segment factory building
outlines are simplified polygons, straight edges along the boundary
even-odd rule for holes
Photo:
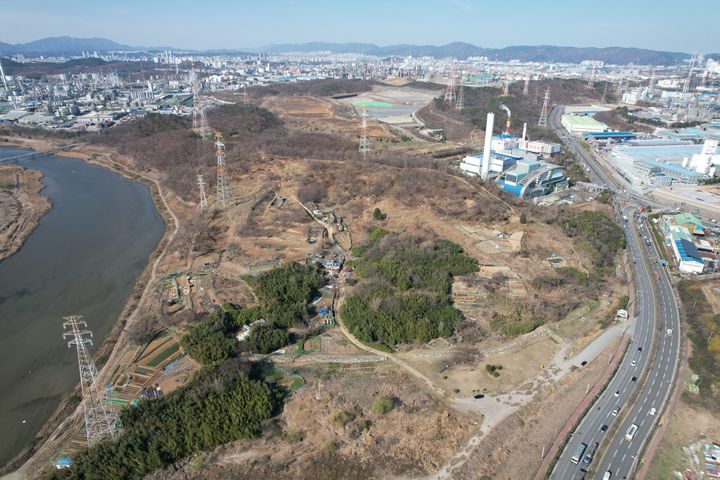
[[[535,161],[522,159],[517,161],[515,166],[503,174],[498,177],[497,182],[503,190],[511,193],[520,198],[531,198],[549,194],[556,191],[565,189],[569,187],[569,181],[565,175],[563,167],[540,161]]]
[[[630,132],[614,132],[588,132],[582,135],[584,139],[590,141],[609,141],[607,140],[624,141],[635,139],[637,136],[637,134]]]
[[[517,148],[520,150],[542,155],[545,157],[548,157],[555,154],[559,154],[561,150],[561,145],[557,143],[551,143],[538,141],[519,140]]]
[[[660,227],[665,237],[665,242],[672,250],[680,272],[695,274],[700,274],[715,266],[717,259],[713,247],[708,241],[701,238],[705,235],[705,229],[700,219],[691,214],[683,213],[679,214],[662,216]]]
[[[581,134],[591,132],[603,132],[608,130],[608,126],[590,116],[584,115],[564,114],[561,119],[561,125],[569,132],[575,134]]]
[[[714,176],[718,170],[717,166],[720,165],[720,154],[718,154],[718,142],[713,140],[706,140],[705,145],[698,145],[690,142],[666,139],[654,139],[650,140],[632,140],[616,146],[611,151],[617,163],[628,165],[625,170],[633,173],[635,177],[635,183],[648,185],[665,186],[675,183],[696,184],[705,179]]]
[[[633,163],[633,171],[642,183],[663,186],[671,185],[672,183],[695,184],[708,177],[707,175],[691,170],[680,165],[652,160],[635,160]]]
[[[515,164],[524,157],[496,152],[491,152],[489,166],[489,172],[492,174],[500,174],[515,165]],[[472,175],[480,176],[482,172],[483,152],[479,152],[465,157],[460,164],[460,168],[464,173]]]
[[[705,140],[701,153],[693,154],[689,161],[687,158],[683,160],[682,166],[711,177],[715,176],[720,164],[720,153],[718,153],[718,140]]]
[[[460,169],[467,174],[480,175],[483,180],[489,179],[492,173],[501,188],[521,198],[531,198],[549,194],[555,191],[568,188],[570,182],[565,175],[563,167],[544,162],[538,161],[534,158],[524,158],[525,154],[535,156],[535,154],[525,151],[520,156],[492,150],[518,151],[519,142],[517,138],[509,134],[510,120],[505,134],[493,137],[492,132],[494,121],[494,113],[489,112],[487,118],[484,148],[482,154],[478,153],[465,157],[460,164]],[[526,146],[526,135],[524,130],[522,142]],[[546,150],[553,151],[553,146],[545,146]],[[541,151],[544,146],[538,146]]]

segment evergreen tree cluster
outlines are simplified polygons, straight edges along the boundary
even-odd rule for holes
[[[397,344],[416,341],[425,342],[437,337],[452,335],[455,325],[463,316],[450,302],[450,293],[453,275],[469,274],[477,270],[477,260],[467,256],[459,246],[446,240],[427,242],[414,238],[402,238],[390,233],[382,241],[374,243],[362,252],[363,256],[353,262],[354,269],[363,280],[356,291],[346,299],[341,309],[342,317],[353,334],[363,341],[375,344],[381,348],[391,348]]]
[[[239,309],[226,304],[222,311],[208,315],[203,320],[189,328],[181,342],[185,351],[196,360],[205,365],[217,364],[236,355],[238,341],[233,337],[240,328],[262,318],[268,321],[267,325],[254,326],[248,339],[249,348],[256,353],[268,353],[287,344],[289,340],[288,328],[305,320],[308,315],[308,302],[320,285],[320,277],[317,269],[296,263],[290,263],[265,273],[250,281],[258,301],[258,305]]]
[[[122,412],[121,418],[123,429],[118,439],[114,441],[107,440],[79,453],[74,459],[73,466],[61,475],[66,478],[91,480],[138,479],[158,469],[164,468],[193,452],[204,450],[239,439],[252,437],[261,431],[262,422],[274,415],[279,405],[279,396],[267,384],[250,379],[233,364],[222,367],[208,367],[198,372],[191,382],[165,397],[156,400],[144,401],[136,408],[131,408]]]

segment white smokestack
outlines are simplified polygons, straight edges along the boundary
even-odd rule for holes
[[[525,141],[527,138],[527,123],[524,123],[523,126],[522,140]]]
[[[493,132],[494,122],[494,113],[490,111],[487,115],[485,134],[485,141],[484,146],[481,179],[486,180],[489,174],[490,160],[491,149]]]

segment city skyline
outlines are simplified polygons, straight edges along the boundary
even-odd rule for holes
[[[585,47],[635,47],[655,50],[712,53],[720,49],[720,34],[713,26],[712,15],[697,15],[697,10],[674,10],[672,16],[665,13],[674,6],[669,1],[605,2],[601,12],[595,12],[576,2],[563,1],[539,5],[528,0],[511,0],[498,4],[484,1],[452,0],[440,4],[428,1],[383,3],[375,0],[366,1],[360,10],[344,4],[322,0],[309,4],[293,0],[238,5],[230,2],[216,1],[198,8],[195,3],[185,0],[149,3],[132,0],[111,7],[81,0],[69,0],[61,4],[37,0],[9,0],[3,4],[5,21],[2,42],[22,43],[52,36],[99,37],[134,46],[204,50],[215,49],[255,49],[272,44],[318,42],[340,43],[353,42],[371,43],[383,46],[397,44],[442,45],[454,42],[465,42],[482,47],[495,48],[517,45],[547,45]],[[701,4],[712,7],[711,1],[705,0]]]

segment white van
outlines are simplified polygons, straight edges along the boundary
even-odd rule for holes
[[[603,480],[610,480],[612,474],[610,470],[606,471],[603,477]]]
[[[632,440],[638,429],[638,427],[636,424],[632,424],[628,429],[625,436],[625,440],[629,441],[633,441]]]

